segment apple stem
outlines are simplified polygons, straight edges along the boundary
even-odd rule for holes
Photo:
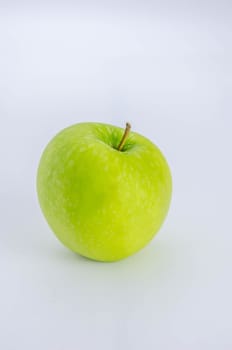
[[[130,122],[129,124],[127,121],[126,126],[126,127],[120,143],[117,148],[119,152],[120,151],[122,150],[124,145],[125,145],[126,140],[130,132],[131,128]]]

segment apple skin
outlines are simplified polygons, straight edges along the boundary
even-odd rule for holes
[[[47,146],[42,155],[37,174],[37,191],[40,205],[43,213],[49,225],[61,242],[71,250],[91,259],[101,261],[115,261],[128,257],[141,249],[150,241],[160,228],[166,216],[170,204],[172,189],[172,182],[169,167],[162,153],[151,141],[137,133],[131,131],[121,152],[116,149],[119,144],[123,134],[123,129],[110,125],[92,122],[75,124],[63,130],[54,137]]]

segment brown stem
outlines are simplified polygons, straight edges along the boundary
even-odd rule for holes
[[[131,127],[130,123],[126,123],[126,127],[122,138],[120,144],[119,144],[117,149],[119,150],[117,151],[121,151],[123,147],[125,144],[127,138],[129,134]]]

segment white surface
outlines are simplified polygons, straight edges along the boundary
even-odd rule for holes
[[[231,2],[218,2],[200,6],[156,7],[147,2],[129,10],[130,6],[119,5],[109,10],[75,7],[71,3],[62,9],[61,4],[54,12],[51,8],[27,8],[11,2],[2,7],[0,14],[0,108],[1,127],[0,150],[1,157],[0,182],[1,205],[0,260],[1,281],[0,316],[0,348],[6,350],[26,350],[153,349],[211,349],[232,349],[231,302],[232,287],[231,276],[231,194],[232,167],[231,162],[231,96],[232,87]],[[72,254],[58,242],[48,227],[38,207],[35,189],[36,170],[41,152],[51,137],[62,128],[79,121],[101,121],[123,126],[126,121],[130,121],[134,129],[150,138],[162,149],[170,164],[173,174],[174,194],[170,213],[160,233],[149,246],[135,256],[121,262],[108,264],[92,262]]]

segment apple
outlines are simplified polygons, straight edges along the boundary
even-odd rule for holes
[[[128,257],[147,245],[160,228],[165,218],[169,208],[172,190],[171,174],[167,162],[158,147],[145,137],[135,132],[130,131],[131,126],[128,122],[125,130],[115,126],[106,124],[89,122],[76,124],[64,129],[53,138],[44,150],[39,164],[37,176],[37,191],[40,205],[43,213],[50,227],[61,242],[73,251],[91,259],[101,261],[114,261]]]

